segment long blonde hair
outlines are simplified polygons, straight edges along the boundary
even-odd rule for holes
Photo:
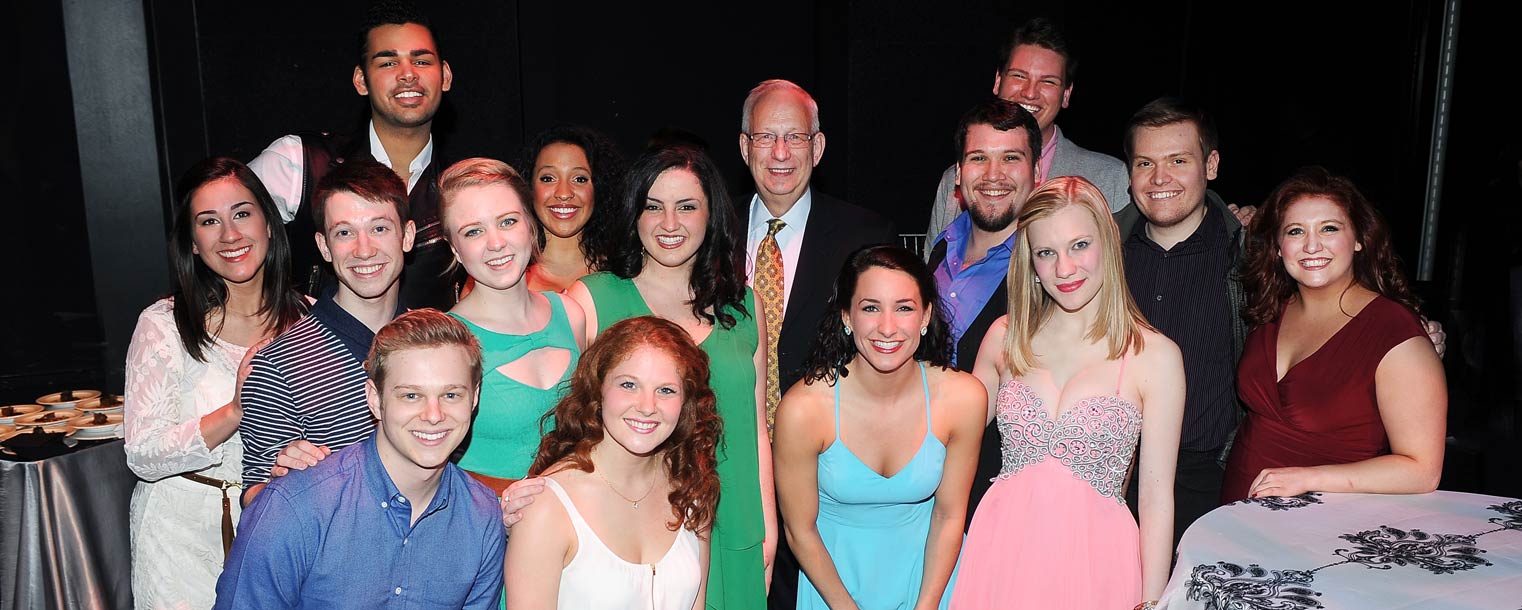
[[[1016,242],[1007,277],[1008,295],[1008,325],[1004,339],[1004,357],[1012,375],[1023,375],[1036,367],[1036,356],[1031,346],[1031,338],[1050,317],[1056,304],[1036,280],[1027,230],[1034,222],[1048,218],[1069,205],[1077,205],[1088,211],[1098,228],[1097,240],[1102,252],[1101,266],[1103,283],[1090,306],[1100,307],[1099,312],[1084,338],[1090,341],[1108,339],[1109,359],[1120,358],[1128,348],[1140,353],[1144,343],[1141,329],[1153,329],[1134,303],[1126,284],[1119,231],[1109,212],[1109,207],[1102,193],[1085,178],[1069,176],[1051,179],[1033,192],[1022,208],[1017,223]]]

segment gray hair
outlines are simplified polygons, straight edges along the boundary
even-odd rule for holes
[[[770,93],[784,91],[793,92],[803,97],[809,118],[811,132],[818,132],[820,128],[818,107],[817,103],[809,93],[791,81],[780,79],[770,79],[760,83],[750,91],[743,105],[741,127],[742,133],[750,133],[751,115],[754,108],[760,98]]]

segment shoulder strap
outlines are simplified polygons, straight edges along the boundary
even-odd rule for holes
[[[930,397],[927,375],[925,369],[925,365],[923,361],[917,361],[921,377],[923,390],[925,399],[925,411],[927,430],[927,434],[933,433]]]
[[[1129,344],[1123,352],[1120,361],[1119,373],[1117,377],[1117,383],[1115,393],[1116,396],[1120,396],[1126,363],[1130,350]]]
[[[843,380],[843,377],[836,376],[834,383],[834,416],[836,439],[837,442],[844,442],[841,436],[840,413],[840,386]]]

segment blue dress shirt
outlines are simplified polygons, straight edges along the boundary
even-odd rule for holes
[[[946,251],[944,260],[934,271],[936,286],[952,332],[951,344],[954,351],[966,331],[982,310],[1008,272],[1015,237],[1013,232],[1004,243],[991,247],[983,258],[963,268],[973,226],[969,214],[962,213],[940,235],[936,241],[946,240]],[[952,365],[957,364],[960,354],[953,353]],[[977,354],[970,354],[968,358],[975,358]]]
[[[505,533],[495,494],[452,464],[445,464],[438,490],[417,523],[411,523],[412,507],[387,474],[378,455],[375,436],[335,454],[311,468],[273,480],[243,513],[237,537],[217,585],[216,609],[366,609],[370,608],[435,609],[498,609],[503,580]]]

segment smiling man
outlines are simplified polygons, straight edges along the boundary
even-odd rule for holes
[[[827,307],[825,296],[831,293],[836,275],[848,255],[864,245],[896,242],[896,234],[890,222],[874,212],[811,189],[812,171],[824,156],[826,137],[820,129],[818,105],[806,91],[790,81],[775,79],[759,83],[748,95],[743,106],[739,149],[753,179],[755,192],[736,200],[747,202],[745,254],[748,275],[758,303],[773,323],[769,323],[769,376],[778,382],[768,388],[767,409],[769,427],[780,395],[801,377],[803,364]]]
[[[802,368],[827,310],[827,295],[832,293],[836,275],[848,256],[863,245],[895,242],[896,234],[891,223],[876,213],[816,191],[811,186],[812,171],[822,158],[827,140],[820,127],[818,104],[804,89],[791,82],[775,78],[758,84],[750,91],[743,105],[738,145],[754,183],[754,193],[735,199],[748,203],[744,219],[747,233],[744,241],[747,276],[755,292],[756,305],[766,314],[768,334],[766,416],[769,438],[780,396],[802,376]],[[774,610],[792,610],[797,600],[798,566],[783,538],[779,540],[767,604]]]
[[[1039,126],[1042,145],[1039,162],[1035,169],[1033,184],[1038,186],[1047,179],[1063,176],[1080,176],[1095,184],[1104,195],[1112,211],[1120,210],[1129,204],[1127,167],[1119,159],[1085,149],[1066,138],[1056,123],[1059,112],[1068,107],[1073,91],[1078,61],[1063,31],[1055,23],[1038,17],[1023,24],[1015,30],[999,54],[1000,63],[993,79],[993,94],[1004,100],[1015,102],[1034,116]],[[926,237],[932,240],[961,213],[966,200],[958,197],[953,167],[946,170],[939,184]]]
[[[367,409],[381,423],[370,437],[313,467],[278,479],[244,512],[238,535],[217,585],[217,609],[375,608],[394,604],[411,608],[497,609],[502,583],[505,536],[495,495],[447,460],[468,433],[482,378],[481,346],[462,323],[433,309],[406,313],[380,330],[364,367],[372,378],[363,385]]]
[[[240,401],[244,411],[239,430],[244,442],[243,475],[245,505],[268,481],[281,451],[296,441],[315,452],[335,451],[365,439],[374,427],[365,398],[366,373],[362,365],[378,330],[400,313],[398,282],[405,253],[412,248],[415,227],[407,217],[407,202],[400,179],[389,169],[375,162],[351,161],[330,172],[319,185],[311,214],[323,231],[315,237],[318,249],[338,277],[338,290],[318,300],[307,315],[251,358],[251,370],[241,388]]]
[[[976,105],[962,116],[955,139],[959,158],[953,169],[953,179],[967,205],[967,213],[956,218],[938,237],[929,255],[941,303],[951,325],[954,346],[953,363],[958,369],[971,373],[978,355],[977,351],[992,323],[1008,311],[1006,278],[1015,238],[1016,220],[1029,194],[1034,190],[1034,175],[1040,159],[1041,136],[1037,119],[1021,105],[997,97]],[[1001,447],[997,426],[986,427],[967,511],[968,523],[1001,467]]]
[[[314,201],[315,186],[327,172],[347,161],[372,160],[390,167],[405,184],[411,217],[417,228],[417,248],[407,258],[401,300],[408,306],[447,309],[454,304],[455,283],[443,274],[451,259],[439,222],[437,180],[440,169],[448,165],[437,152],[431,130],[432,121],[452,83],[452,70],[440,56],[427,20],[408,3],[379,1],[368,9],[359,32],[359,58],[349,78],[357,94],[368,98],[372,114],[365,131],[353,134],[308,133],[284,136],[274,142],[249,164],[269,190],[289,227],[294,275],[308,294],[317,297],[333,287],[333,280],[309,236],[320,229],[306,222],[308,215],[298,212]]]

